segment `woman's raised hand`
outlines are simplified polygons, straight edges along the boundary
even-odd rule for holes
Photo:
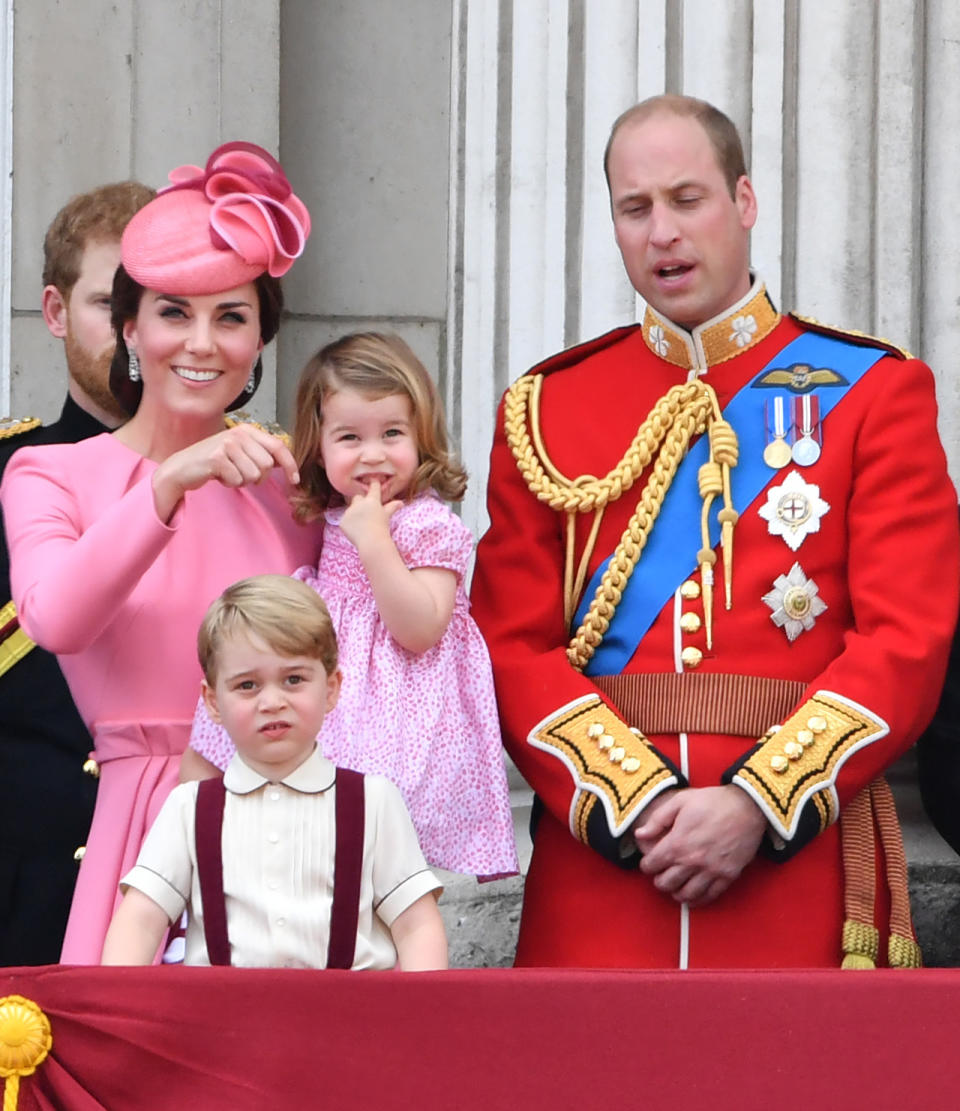
[[[291,452],[281,439],[254,425],[239,424],[172,454],[158,466],[153,478],[154,499],[158,515],[162,521],[169,521],[185,492],[199,488],[212,479],[227,487],[238,487],[259,483],[276,467],[280,467],[292,486],[299,481],[298,468]]]

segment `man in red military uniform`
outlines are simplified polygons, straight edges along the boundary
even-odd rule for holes
[[[935,708],[957,606],[958,556],[956,500],[937,433],[934,382],[928,367],[887,344],[780,314],[749,269],[748,238],[758,212],[735,127],[720,111],[689,97],[658,97],[626,112],[613,127],[606,160],[615,233],[630,280],[648,304],[644,320],[549,359],[510,387],[500,411],[489,484],[490,529],[479,546],[472,605],[492,653],[506,746],[536,793],[534,843],[517,954],[517,964],[642,967],[776,967],[917,963],[889,794],[877,779],[917,736]]]

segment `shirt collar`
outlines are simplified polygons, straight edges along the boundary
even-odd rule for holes
[[[704,370],[744,352],[764,339],[779,323],[781,316],[774,307],[762,281],[755,277],[750,289],[744,297],[723,313],[689,331],[674,323],[648,305],[642,322],[642,335],[649,349],[664,360],[685,370]]]
[[[317,793],[325,791],[334,785],[336,766],[321,754],[319,746],[315,746],[309,757],[281,781],[285,786],[302,793]],[[223,778],[226,789],[237,794],[248,794],[262,787],[270,781],[245,763],[239,754],[235,754],[227,768]]]

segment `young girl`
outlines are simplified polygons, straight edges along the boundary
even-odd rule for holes
[[[339,704],[325,720],[319,739],[325,757],[360,772],[383,774],[400,787],[428,862],[440,868],[492,878],[518,871],[492,678],[486,646],[468,611],[464,577],[474,542],[468,530],[439,500],[460,500],[466,487],[465,470],[449,452],[443,411],[434,382],[400,337],[367,333],[348,335],[322,349],[305,367],[298,389],[294,450],[301,478],[294,516],[305,522],[324,516],[323,546],[318,568],[303,567],[294,574],[319,592],[329,608],[340,641],[343,685]],[[201,701],[191,737],[191,749],[222,770],[235,751],[227,735],[210,720]]]

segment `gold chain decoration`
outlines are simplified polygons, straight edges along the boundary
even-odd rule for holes
[[[51,1027],[48,1018],[36,1003],[19,995],[11,995],[0,999],[0,1077],[5,1078],[3,1102],[3,1111],[16,1111],[20,1077],[31,1075],[47,1056],[52,1045]]]
[[[732,427],[722,420],[714,390],[699,379],[673,387],[657,402],[641,425],[620,462],[602,479],[587,474],[571,480],[558,471],[546,453],[539,430],[539,404],[543,375],[527,375],[515,382],[505,397],[506,439],[528,487],[538,499],[567,515],[567,554],[564,578],[565,623],[570,624],[596,538],[601,513],[630,489],[647,467],[653,465],[628,525],[624,531],[584,619],[569,644],[567,654],[572,666],[581,671],[600,644],[649,536],[669,488],[693,438],[710,428],[710,462],[701,467],[700,484],[704,505],[702,517],[703,550],[698,555],[702,573],[707,644],[712,647],[712,566],[715,556],[709,546],[708,521],[709,506],[718,494],[724,497],[724,509],[721,514],[725,555],[728,609],[731,601],[732,532],[737,516],[731,505],[729,468],[737,462],[737,442]],[[575,579],[573,573],[574,515],[589,512],[597,514]]]

